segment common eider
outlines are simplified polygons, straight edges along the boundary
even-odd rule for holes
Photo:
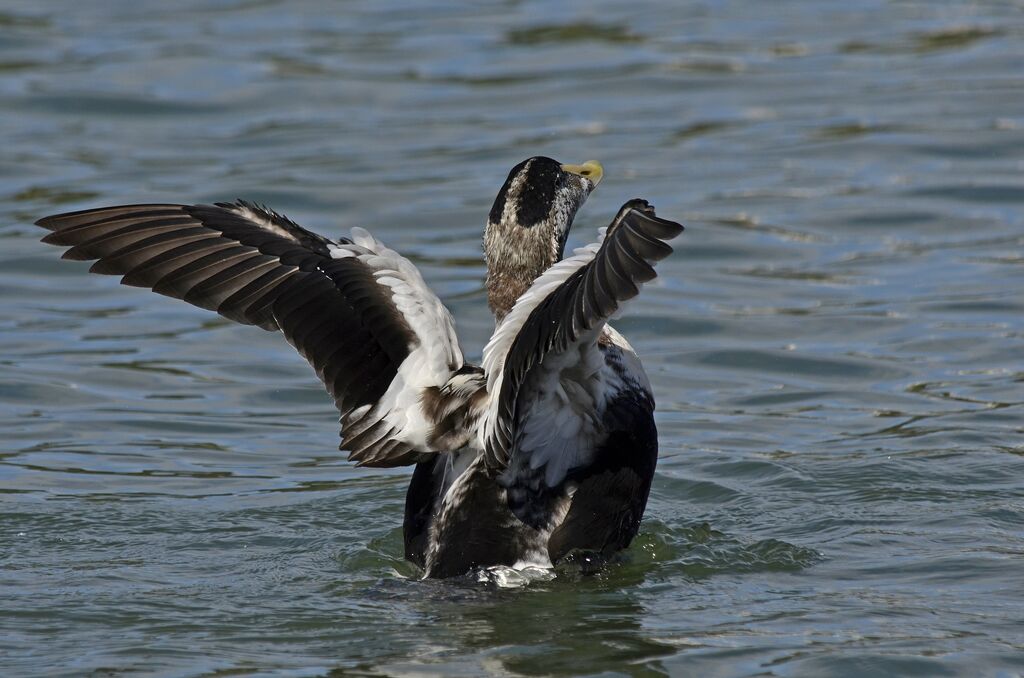
[[[567,236],[577,210],[600,181],[604,170],[595,161],[573,166],[535,156],[512,168],[490,211],[484,238],[487,298],[497,323],[479,366],[465,363],[451,315],[412,263],[362,229],[353,227],[350,238],[328,239],[263,206],[241,200],[213,205],[143,204],[99,208],[45,217],[36,224],[52,231],[42,241],[67,248],[65,259],[95,260],[91,272],[120,275],[122,284],[144,287],[218,313],[237,322],[280,332],[314,368],[341,413],[341,448],[357,465],[376,467],[415,465],[405,502],[404,529],[405,555],[429,577],[451,577],[491,565],[552,564],[579,556],[600,561],[626,547],[638,531],[656,465],[658,448],[651,387],[635,351],[607,321],[655,275],[653,265],[673,252],[666,242],[681,233],[683,226],[656,216],[654,208],[641,199],[627,201],[593,243],[562,259]]]

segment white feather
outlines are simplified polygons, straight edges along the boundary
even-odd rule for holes
[[[422,390],[429,387],[441,387],[447,383],[454,369],[462,366],[463,358],[451,314],[424,281],[419,271],[409,260],[387,247],[364,229],[356,227],[351,230],[351,243],[334,244],[329,249],[334,259],[356,258],[370,269],[376,281],[389,291],[391,300],[416,337],[416,344],[397,370],[397,374],[380,400],[372,407],[353,411],[348,418],[350,426],[363,428],[383,419],[393,432],[392,437],[419,449],[427,449],[427,438],[433,426],[421,408]]]
[[[252,222],[267,231],[271,232],[280,237],[285,238],[294,242],[299,242],[294,234],[279,226],[269,219],[266,214],[254,210],[247,206],[238,204],[233,204],[228,210]]]

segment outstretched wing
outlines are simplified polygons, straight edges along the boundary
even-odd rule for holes
[[[632,200],[624,205],[597,243],[575,251],[575,255],[550,267],[517,302],[484,350],[484,367],[492,400],[479,434],[490,467],[504,470],[502,481],[510,488],[527,481],[534,496],[561,483],[569,472],[591,461],[588,457],[602,441],[587,436],[600,435],[605,422],[598,421],[605,403],[625,388],[647,389],[645,376],[627,344],[605,324],[618,311],[622,303],[637,295],[642,284],[655,278],[654,265],[673,251],[665,242],[684,230],[680,224],[658,218],[645,200]],[[608,369],[598,341],[615,344],[616,356],[629,352],[629,369]],[[517,499],[510,494],[510,504],[522,519],[529,512],[517,510]]]
[[[122,283],[147,288],[213,311],[238,322],[280,331],[314,368],[342,414],[342,448],[360,465],[391,466],[415,462],[431,451],[432,421],[421,405],[425,389],[441,390],[464,366],[451,315],[424,282],[415,266],[361,229],[353,229],[352,238],[333,241],[306,230],[285,217],[256,204],[241,201],[214,205],[147,204],[101,208],[46,217],[36,223],[52,231],[42,241],[66,247],[65,259],[96,260],[91,272],[122,275]]]

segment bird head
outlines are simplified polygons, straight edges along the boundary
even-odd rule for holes
[[[537,156],[528,159],[513,167],[498,194],[490,211],[484,242],[484,248],[488,266],[488,291],[492,309],[500,318],[537,276],[562,257],[568,234],[577,211],[604,175],[602,167],[597,161],[588,161],[579,165],[563,164],[547,157]]]

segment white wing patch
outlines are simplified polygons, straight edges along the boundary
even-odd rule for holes
[[[392,299],[420,341],[420,348],[409,357],[427,368],[431,384],[444,383],[452,370],[462,365],[464,358],[459,346],[452,316],[440,300],[426,284],[420,272],[409,260],[387,247],[362,228],[352,228],[351,235],[355,244],[364,248],[370,253],[359,255],[359,259],[372,269],[377,280],[392,290]]]
[[[357,258],[371,270],[377,282],[390,291],[391,300],[419,341],[399,367],[396,375],[382,398],[373,407],[363,407],[353,411],[346,419],[344,425],[352,436],[383,422],[382,434],[420,450],[428,450],[427,440],[433,425],[422,409],[423,390],[430,387],[443,387],[464,362],[451,314],[424,281],[418,269],[407,259],[389,248],[363,229],[358,227],[351,230],[351,244],[343,243],[328,246],[334,259]]]

